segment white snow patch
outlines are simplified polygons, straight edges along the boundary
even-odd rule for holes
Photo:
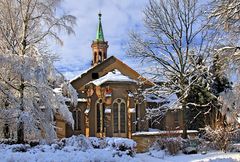
[[[111,113],[111,108],[106,108],[105,111],[105,113]]]
[[[78,98],[77,101],[80,102],[87,102],[87,99],[83,98]]]
[[[134,108],[130,108],[129,111],[131,113],[136,113],[136,109]]]
[[[133,136],[142,135],[158,135],[172,133],[182,134],[183,132],[183,130],[177,130],[171,131],[167,131],[155,130],[157,131],[151,130],[153,131],[148,131],[136,132],[132,134]],[[198,133],[198,131],[196,130],[187,130],[187,133]]]
[[[115,69],[111,72],[108,72],[107,74],[102,77],[100,77],[100,78],[90,82],[87,84],[91,84],[91,83],[97,86],[99,86],[106,82],[127,82],[136,83],[136,81],[132,79],[127,76],[123,75],[119,70]]]

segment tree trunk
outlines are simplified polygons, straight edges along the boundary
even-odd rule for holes
[[[187,137],[187,126],[186,111],[186,103],[185,98],[182,103],[182,112],[183,126],[183,131],[182,138],[186,139]]]
[[[17,143],[24,143],[24,126],[23,122],[19,122],[18,126],[17,127]]]
[[[17,126],[17,143],[24,143],[24,123],[23,123],[21,118],[19,114],[19,118],[18,120],[19,122]],[[24,80],[23,76],[21,76],[20,85],[20,110],[22,114],[24,111],[24,88],[25,90]],[[24,62],[25,61],[21,62],[24,63]]]

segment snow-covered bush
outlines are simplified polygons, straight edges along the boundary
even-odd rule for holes
[[[90,137],[89,139],[93,147],[94,148],[103,149],[107,149],[114,150],[113,156],[120,156],[125,155],[134,156],[135,154],[135,150],[134,150],[136,146],[136,142],[130,139],[124,138],[110,138],[108,137],[104,138]]]
[[[133,150],[136,146],[137,145],[136,142],[130,139],[124,138],[106,138],[107,145],[113,148],[114,149],[122,151],[125,151],[130,149]]]
[[[154,150],[165,150],[171,155],[175,155],[181,150],[182,146],[182,141],[183,139],[179,137],[173,138],[161,138],[157,139],[155,143],[153,144],[152,148],[149,149],[152,150],[150,149]]]
[[[105,139],[104,138],[90,137],[89,138],[89,139],[93,147],[93,148],[102,149],[107,147],[107,143]]]
[[[30,145],[24,144],[18,144],[14,145],[10,146],[10,147],[13,153],[14,152],[26,152],[31,148]]]
[[[79,149],[77,150],[86,151],[88,149],[93,148],[89,139],[87,139],[84,135],[81,135],[77,136],[73,136],[69,138],[64,138],[59,142],[61,143],[56,143],[61,145],[59,146],[64,145],[62,146],[66,148],[70,147],[73,147]]]
[[[205,129],[206,133],[205,131],[204,138],[212,143],[211,144],[212,149],[214,149],[221,150],[226,152],[229,148],[229,143],[230,145],[231,141],[230,139],[233,137],[234,133],[235,132],[231,132],[231,128],[229,127],[219,127],[215,129],[210,128],[212,127],[207,126]]]

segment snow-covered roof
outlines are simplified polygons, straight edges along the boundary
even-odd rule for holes
[[[85,98],[78,98],[77,101],[80,102],[87,102],[87,99]]]
[[[113,71],[109,72],[105,75],[101,77],[100,78],[90,82],[87,84],[91,84],[91,83],[97,86],[99,86],[106,82],[129,82],[136,83],[136,81],[132,79],[127,76],[123,75],[119,70],[115,69]]]
[[[164,102],[164,99],[161,97],[157,96],[153,94],[150,94],[145,97],[145,98],[147,102],[154,103],[160,103]]]
[[[167,134],[171,133],[182,134],[183,132],[183,130],[178,130],[168,131],[158,130],[156,131],[147,131],[143,132],[145,131],[141,132],[136,132],[132,134],[133,136],[142,135],[156,135]],[[198,133],[198,131],[196,130],[187,130],[187,133]]]
[[[93,68],[94,67],[91,67],[83,71],[78,75],[72,79],[71,78],[70,83],[82,77],[82,75],[87,73],[87,72]]]

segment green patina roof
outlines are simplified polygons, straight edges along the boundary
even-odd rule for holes
[[[99,18],[99,21],[97,30],[96,41],[104,41],[104,36],[102,27],[101,18],[102,14],[100,13],[98,14]]]

